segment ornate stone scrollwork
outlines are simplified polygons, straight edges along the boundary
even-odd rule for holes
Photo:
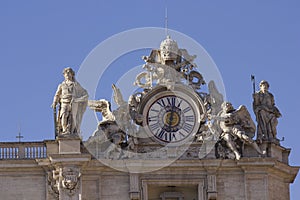
[[[47,173],[47,175],[48,189],[49,193],[53,195],[57,200],[59,196],[59,170],[55,170],[57,169],[50,171]]]

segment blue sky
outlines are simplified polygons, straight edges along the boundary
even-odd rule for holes
[[[252,96],[252,85],[250,81],[250,75],[254,73],[258,82],[263,79],[268,80],[271,86],[270,90],[275,96],[276,103],[283,116],[279,119],[278,132],[278,138],[285,137],[282,145],[292,149],[290,160],[290,165],[300,165],[300,158],[296,152],[300,152],[299,118],[300,108],[298,104],[300,97],[298,85],[299,76],[300,50],[300,4],[297,0],[285,1],[281,0],[247,1],[199,1],[195,0],[181,1],[176,0],[128,1],[75,1],[71,0],[61,1],[16,1],[2,0],[0,4],[0,37],[1,101],[1,118],[0,141],[15,141],[20,127],[25,141],[40,141],[46,139],[53,139],[53,116],[50,106],[57,86],[63,79],[61,72],[64,67],[71,66],[77,71],[88,54],[100,43],[113,35],[133,28],[150,27],[164,27],[165,4],[168,8],[169,28],[184,33],[195,40],[204,47],[216,64],[222,76],[225,86],[227,98],[236,107],[242,104],[246,105],[251,112]],[[295,190],[300,188],[299,176],[291,187],[291,199],[295,199],[300,196],[300,192]],[[97,92],[97,97],[104,98],[111,92],[111,87]],[[132,67],[143,64],[143,60],[139,59],[133,61]],[[130,68],[130,61],[126,60],[126,66],[119,66]]]

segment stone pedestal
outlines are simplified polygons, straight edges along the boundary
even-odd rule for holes
[[[285,148],[279,145],[279,144],[268,142],[264,142],[260,145],[262,150],[266,152],[266,156],[269,157],[276,158],[277,160],[286,164],[288,164],[288,157],[290,153],[290,149],[289,148]]]
[[[59,140],[58,138],[59,150],[59,154],[80,154],[80,142],[81,142],[80,138],[60,138]]]

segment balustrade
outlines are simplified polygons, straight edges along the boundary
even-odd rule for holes
[[[0,143],[0,158],[1,160],[10,159],[31,159],[46,158],[47,154],[47,150],[46,146],[44,142],[3,142],[5,143]]]

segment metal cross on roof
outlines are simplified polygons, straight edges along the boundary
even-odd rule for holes
[[[19,132],[17,136],[16,137],[18,140],[18,142],[21,142],[21,139],[25,137],[21,135],[21,131],[19,127]]]

